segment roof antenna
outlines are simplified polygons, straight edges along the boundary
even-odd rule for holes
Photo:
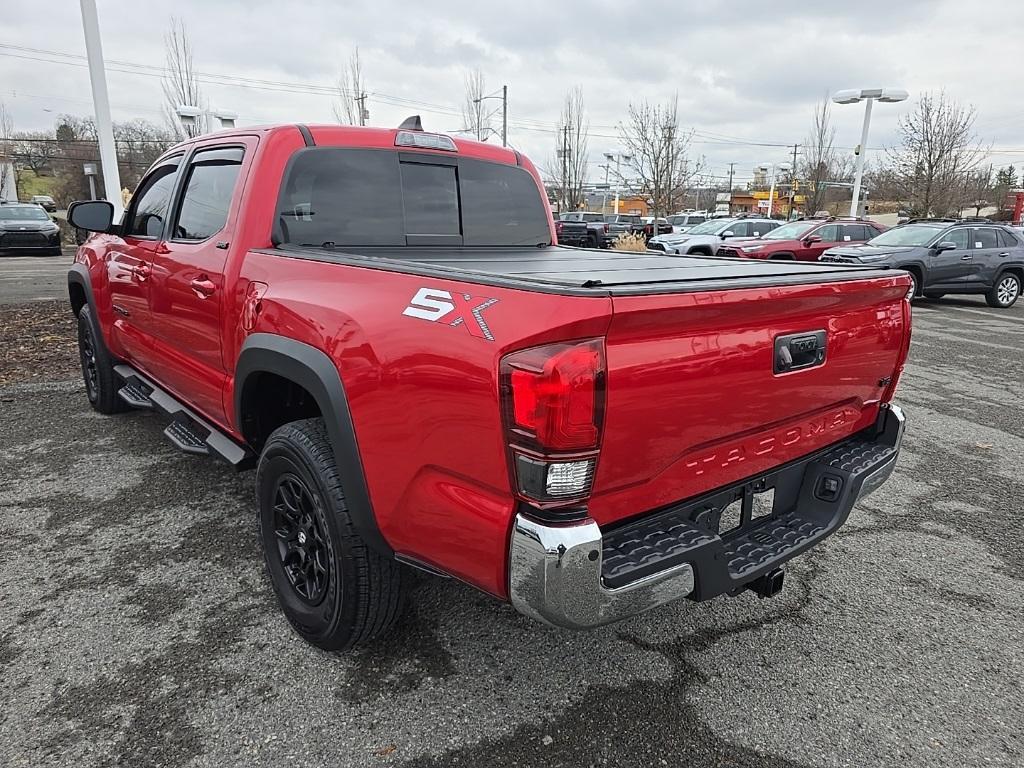
[[[423,130],[421,119],[419,115],[414,115],[407,118],[398,126],[398,130],[418,131],[422,132]]]

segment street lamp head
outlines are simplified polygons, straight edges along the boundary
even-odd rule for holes
[[[872,89],[846,89],[835,92],[832,97],[833,102],[840,104],[851,104],[867,99],[875,99],[881,102],[892,103],[903,101],[907,99],[909,95],[907,91],[896,88],[876,88]]]
[[[227,129],[234,128],[237,117],[236,113],[224,111],[218,111],[213,113],[213,116],[219,120],[222,128]]]
[[[861,99],[860,91],[855,89],[844,89],[833,94],[832,101],[838,104],[850,104],[859,102]]]
[[[892,103],[900,102],[908,99],[909,95],[906,90],[894,88],[884,88],[881,95],[878,98],[879,102]]]
[[[610,161],[615,159],[615,155],[612,153],[605,152],[604,155],[605,159]]]

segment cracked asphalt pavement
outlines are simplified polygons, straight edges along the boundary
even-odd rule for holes
[[[0,389],[0,763],[6,766],[668,766],[1021,766],[1024,762],[1024,617],[1021,500],[1024,496],[1024,302],[1008,312],[989,309],[980,300],[947,300],[916,304],[912,359],[897,396],[910,421],[898,469],[889,483],[860,505],[842,531],[789,565],[785,590],[765,602],[750,594],[698,604],[682,601],[623,623],[580,635],[543,628],[458,582],[422,577],[399,633],[369,648],[337,657],[307,646],[287,627],[265,578],[255,532],[253,476],[176,452],[162,436],[163,420],[147,412],[104,418],[90,411],[78,379],[16,383]]]

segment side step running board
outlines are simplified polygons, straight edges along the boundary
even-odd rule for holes
[[[136,408],[155,409],[171,417],[172,422],[163,432],[175,446],[186,452],[199,455],[216,455],[238,470],[251,468],[255,463],[255,456],[251,450],[241,445],[127,364],[115,365],[114,371],[125,383],[118,393],[122,400]]]

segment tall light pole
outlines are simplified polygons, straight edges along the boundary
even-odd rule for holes
[[[614,213],[618,215],[619,209],[619,202],[621,181],[620,164],[622,160],[631,161],[633,156],[620,152],[614,153],[605,153],[604,156],[609,162],[615,160],[615,169],[616,179],[614,205]]]
[[[872,105],[875,100],[885,103],[892,103],[904,101],[908,98],[908,92],[904,90],[895,88],[878,88],[874,89],[847,89],[838,91],[831,97],[836,104],[852,104],[864,100],[866,104],[855,174],[850,211],[850,216],[855,218],[858,214],[859,200],[866,154],[869,129],[872,110]]]
[[[106,198],[112,204],[114,211],[114,221],[119,221],[123,213],[121,194],[121,188],[105,73],[96,5],[94,0],[80,0],[81,11],[93,100],[95,117]]]
[[[776,185],[776,180],[777,170],[785,172],[789,170],[788,164],[773,164],[769,166],[763,165],[758,168],[766,173],[770,167],[771,174],[770,189],[768,202],[767,217],[771,218],[773,207],[774,197]]]

